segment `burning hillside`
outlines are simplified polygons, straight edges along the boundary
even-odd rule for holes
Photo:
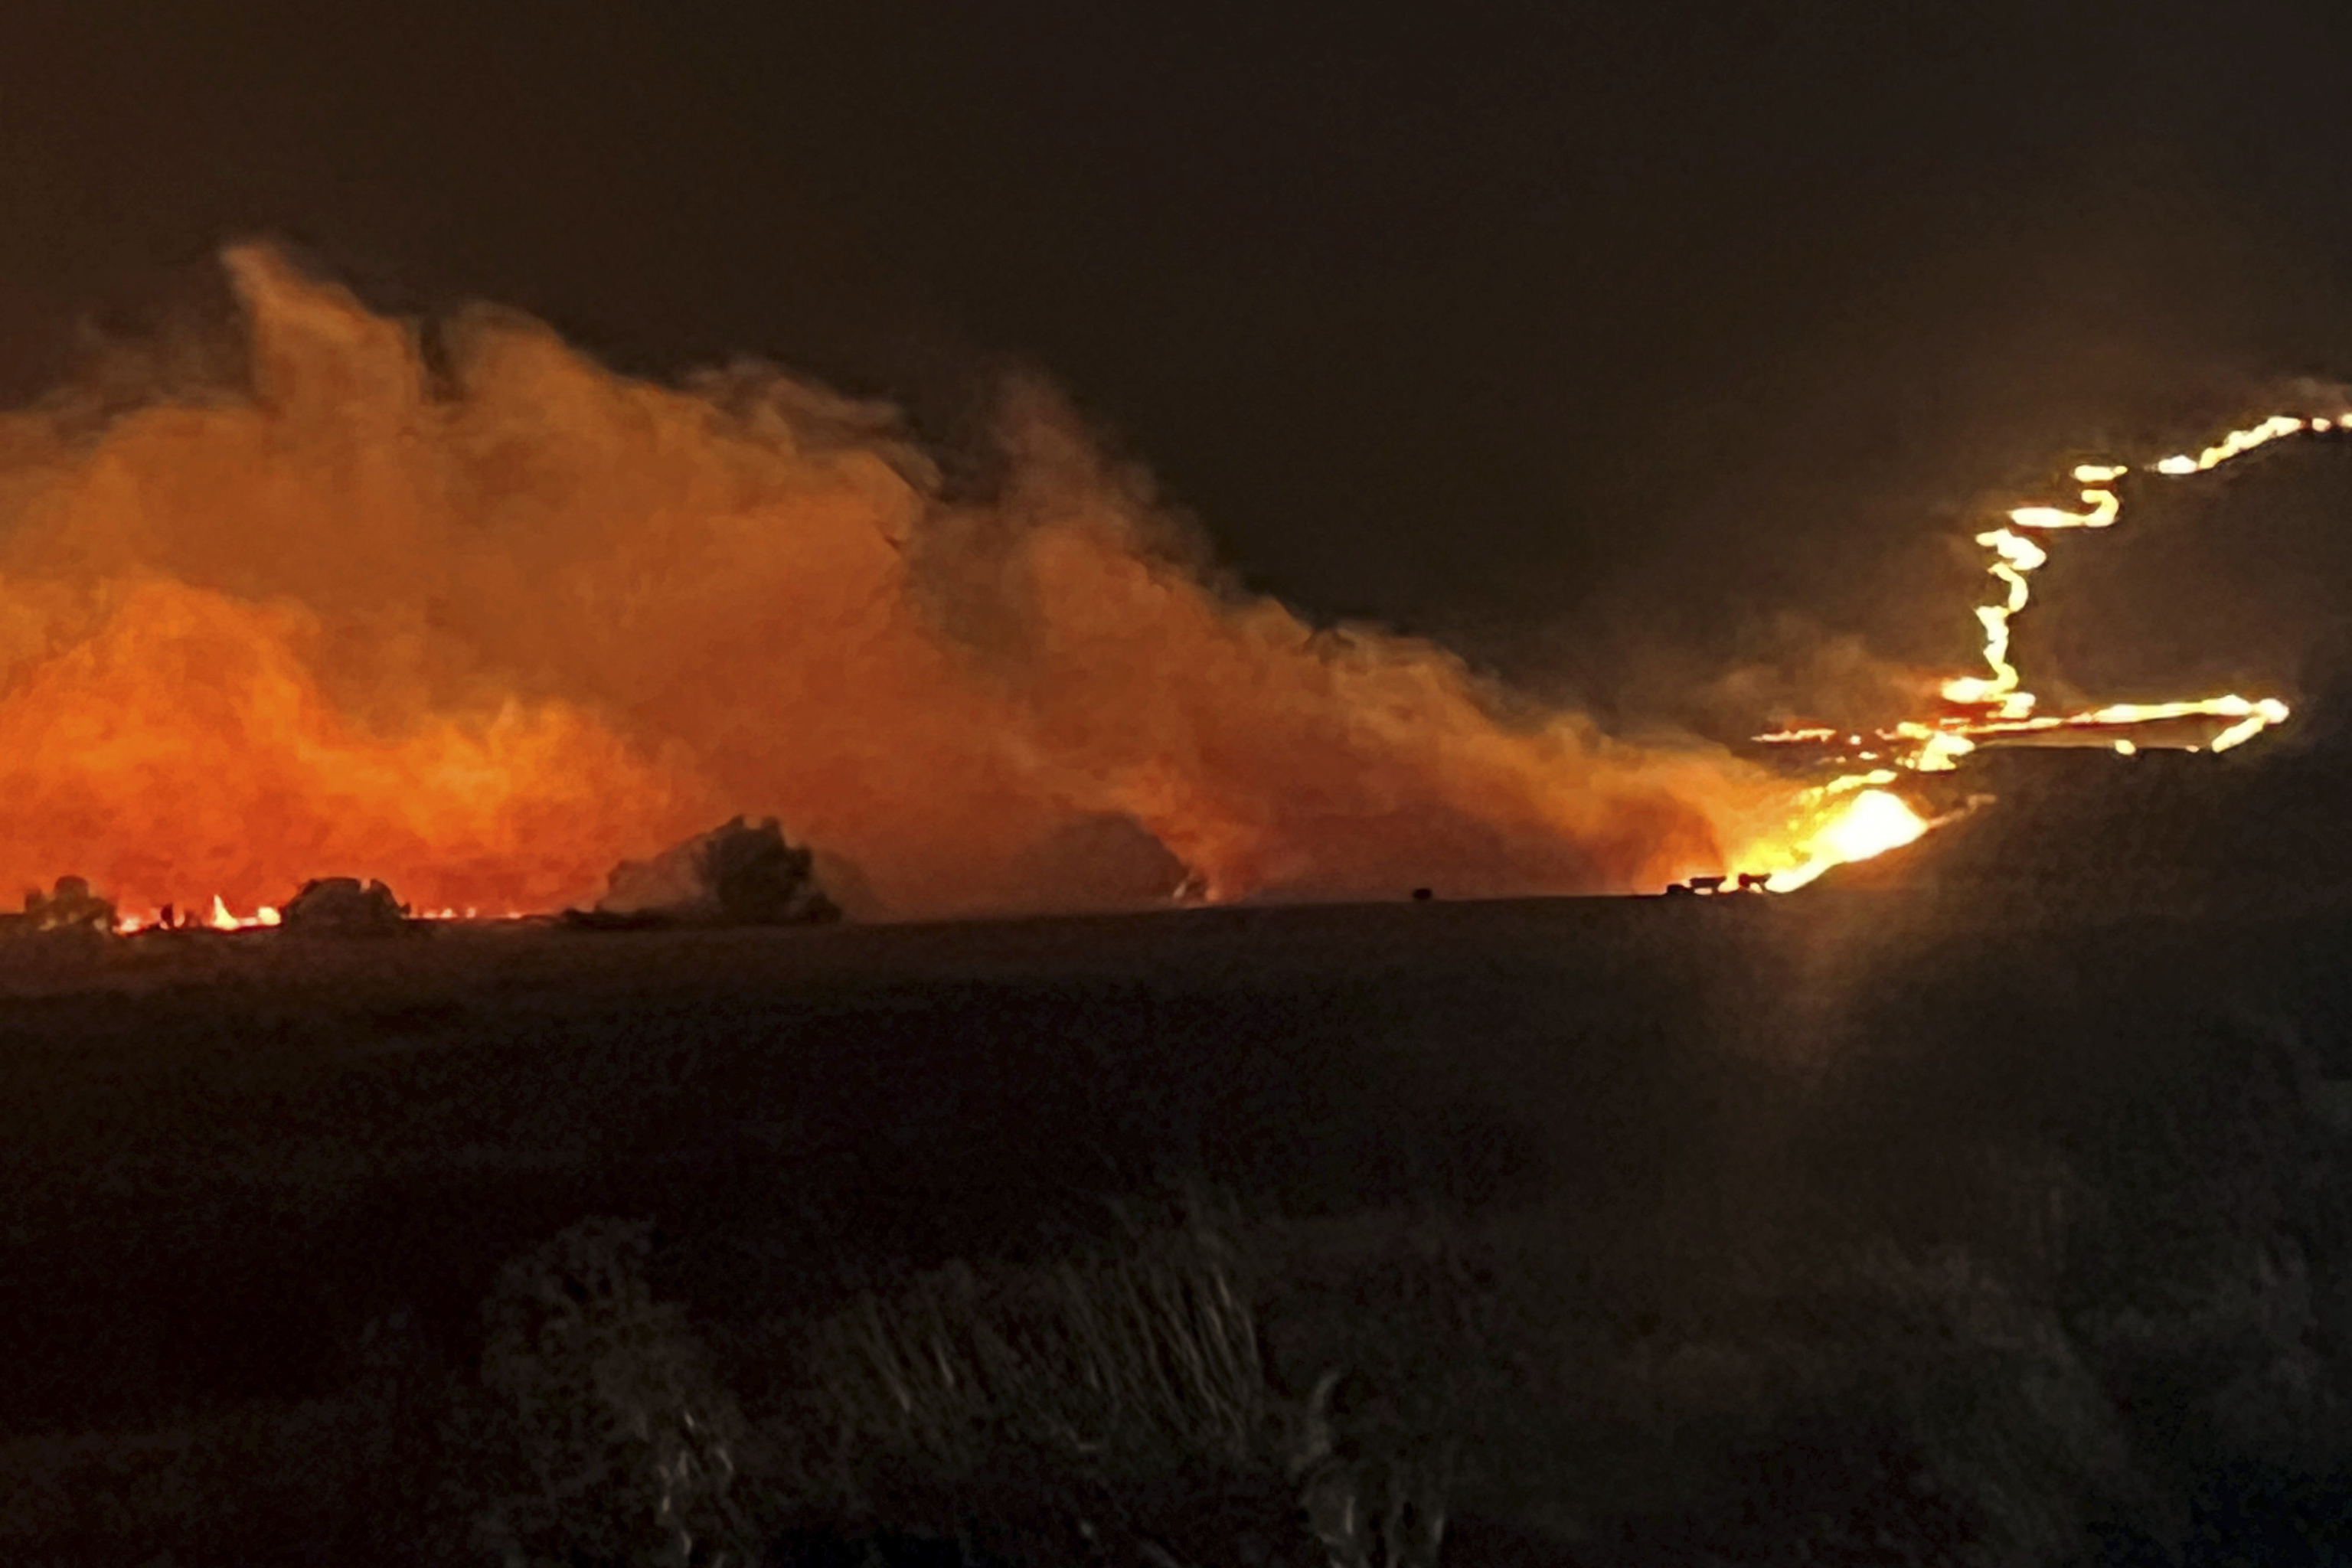
[[[236,920],[320,874],[381,875],[425,910],[541,910],[592,894],[610,869],[742,811],[775,816],[895,914],[1113,907],[1192,887],[1210,898],[1390,896],[1418,883],[1461,894],[1649,890],[1696,872],[1777,871],[1782,888],[1918,836],[1927,823],[1891,785],[2000,731],[2105,720],[2038,715],[2006,659],[2007,628],[2041,552],[2027,531],[2112,522],[2116,470],[2085,471],[2087,513],[2025,509],[1987,542],[2010,597],[1983,613],[1991,675],[1948,683],[1944,713],[1884,731],[1828,786],[1806,784],[1714,745],[1633,746],[1568,712],[1529,710],[1435,646],[1368,631],[1315,629],[1280,604],[1222,592],[1192,569],[1181,533],[1134,473],[1107,460],[1049,396],[1017,388],[1001,417],[1002,482],[984,498],[956,494],[889,415],[769,373],[735,372],[676,389],[610,374],[527,321],[483,312],[422,331],[300,276],[268,249],[226,257],[246,316],[248,369],[240,382],[155,398],[95,424],[36,410],[0,419],[0,886],[78,871],[131,911],[173,902]],[[2240,720],[2217,746],[2284,716],[2283,708],[2197,706]],[[1154,856],[1096,854],[1108,825]],[[1139,888],[1137,866],[1166,865],[1166,888]]]
[[[1767,745],[1812,747],[1819,765],[1836,773],[1816,798],[1853,803],[1828,819],[1804,846],[1808,857],[1775,883],[1783,891],[1805,885],[1835,866],[1865,860],[1916,841],[1937,825],[1885,788],[1906,775],[1948,773],[1983,744],[2102,744],[2130,756],[2145,743],[2189,752],[2231,751],[2289,718],[2289,708],[2276,698],[2250,699],[2236,693],[2155,702],[2099,704],[2062,712],[2039,711],[2039,698],[2024,687],[2011,655],[2012,622],[2032,602],[2028,575],[2048,563],[2048,551],[2034,536],[2112,527],[2122,514],[2119,483],[2134,471],[2125,464],[2084,463],[2072,470],[2084,510],[2033,503],[2009,510],[2007,524],[1974,537],[1992,556],[1987,571],[2003,589],[2000,598],[1978,607],[1987,674],[1951,677],[1940,684],[1941,710],[1860,734],[1821,726],[1784,729],[1757,737]],[[2229,433],[2197,453],[2168,456],[2152,465],[2153,474],[2172,479],[2203,474],[2282,437],[2352,429],[2352,411],[2328,416],[2276,415]]]

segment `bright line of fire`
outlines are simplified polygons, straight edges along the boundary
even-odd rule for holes
[[[215,895],[208,912],[187,911],[184,919],[168,906],[143,916],[125,915],[118,921],[115,930],[124,935],[155,928],[188,929],[201,928],[225,931],[278,927],[281,922],[281,911],[274,906],[262,905],[250,914],[239,916],[231,910],[220,896]],[[483,918],[478,909],[443,909],[413,912],[411,919],[446,921]],[[501,918],[520,919],[521,911],[508,911]]]
[[[2008,524],[1974,536],[1992,555],[1987,571],[2003,588],[2000,598],[1978,607],[1987,674],[1953,677],[1941,684],[1940,694],[1955,710],[1928,720],[1905,720],[1888,729],[1844,736],[1858,759],[1881,763],[1866,771],[1841,773],[1811,794],[1818,819],[1790,847],[1788,863],[1741,883],[1785,892],[1805,886],[1836,866],[1868,859],[1916,841],[1946,819],[1925,817],[1891,786],[1906,773],[1949,773],[1983,742],[2062,731],[2109,731],[2195,717],[2230,721],[2201,748],[2215,752],[2231,750],[2290,717],[2287,705],[2274,698],[2252,700],[2236,694],[2150,704],[2114,704],[2066,713],[2042,713],[2010,657],[2012,619],[2031,603],[2030,574],[2046,563],[2049,552],[2033,536],[2063,531],[2106,529],[2118,521],[2122,504],[2115,484],[2131,470],[2126,465],[2084,463],[2073,470],[2084,510],[2026,504],[2008,512]],[[2198,453],[2171,455],[2151,465],[2163,477],[2196,476],[2286,436],[2352,428],[2352,410],[2331,416],[2275,416],[2227,434]],[[1774,744],[1835,744],[1837,730],[1799,727],[1759,734],[1758,742]],[[2138,742],[2120,733],[2112,737],[2113,749],[2125,756],[2137,752]]]

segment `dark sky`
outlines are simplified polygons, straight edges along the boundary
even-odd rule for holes
[[[138,319],[226,237],[284,235],[376,300],[409,310],[485,296],[532,310],[613,363],[656,374],[748,351],[905,404],[949,437],[1008,365],[1045,371],[1204,523],[1243,577],[1324,616],[1365,616],[1447,636],[1542,689],[1699,679],[1726,661],[1845,630],[1894,655],[1950,658],[1968,641],[1972,558],[1949,547],[1972,498],[2041,475],[2060,448],[2182,437],[2258,406],[2271,381],[2352,370],[2352,8],[2126,4],[1347,5],[1039,0],[404,5],[15,1],[0,21],[0,376],[20,393],[59,373],[79,321]]]

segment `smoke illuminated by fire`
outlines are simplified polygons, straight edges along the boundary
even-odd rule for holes
[[[835,885],[893,914],[1146,905],[1187,883],[1208,898],[1392,896],[1418,883],[1463,893],[1654,889],[1785,831],[1802,805],[1779,774],[1715,746],[1640,747],[1612,741],[1577,715],[1517,710],[1441,648],[1370,632],[1316,630],[1278,604],[1219,592],[1184,565],[1181,540],[1134,475],[1106,461],[1052,399],[1016,388],[1003,413],[1001,485],[981,499],[951,494],[887,412],[750,371],[673,389],[609,374],[527,321],[481,313],[445,325],[433,343],[257,248],[226,258],[247,321],[249,384],[168,395],[100,421],[36,411],[0,417],[0,878],[32,886],[70,868],[132,910],[275,907],[310,876],[383,877],[418,909],[542,910],[595,895],[607,869],[741,812],[777,815]]]

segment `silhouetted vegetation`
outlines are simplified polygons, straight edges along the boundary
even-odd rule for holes
[[[250,1251],[191,1203],[169,1268],[272,1282],[231,1304],[249,1326],[140,1347],[138,1300],[173,1283],[127,1250],[54,1285],[118,1382],[85,1385],[96,1419],[23,1415],[1,1448],[0,1557],[32,1563],[839,1563],[1399,1568],[1489,1563],[2261,1563],[2339,1560],[2352,1508],[2352,1092],[2331,931],[2305,917],[2220,952],[2188,927],[2086,924],[1949,934],[1822,901],[1817,917],[1697,910],[1612,993],[1612,951],[1533,924],[1526,960],[1497,942],[1534,916],[1445,905],[1484,955],[1318,991],[1286,977],[1192,991],[928,981],[899,990],[733,987],[717,1023],[626,993],[625,1027],[513,966],[572,950],[518,946],[484,987],[421,998],[410,979],[279,990],[289,1023],[244,1030],[169,1168],[237,1159],[320,1059],[339,1136],[223,1169],[247,1184],[278,1173],[324,1218]],[[25,1153],[74,1115],[154,1130],[190,1098],[143,1086],[130,1013],[91,1002],[14,1053],[22,1257],[37,1257],[44,1215],[101,1213]],[[473,1120],[496,1115],[507,1140],[373,1207],[328,1205],[344,1147],[401,1148],[391,1106],[460,1152]],[[575,940],[600,963],[821,951],[699,937]],[[1685,942],[1732,977],[1794,976],[1786,994],[1671,978]],[[22,1106],[102,1068],[108,1075],[43,1123]],[[366,1047],[336,1058],[298,1032],[315,1014]],[[1455,1028],[1441,1052],[1391,1031],[1390,1016]],[[404,963],[447,963],[431,943],[352,944]],[[1234,941],[1279,952],[1283,927],[1234,921]],[[415,1075],[440,1098],[391,1099],[389,1071]],[[1449,941],[1422,909],[1401,941]]]

